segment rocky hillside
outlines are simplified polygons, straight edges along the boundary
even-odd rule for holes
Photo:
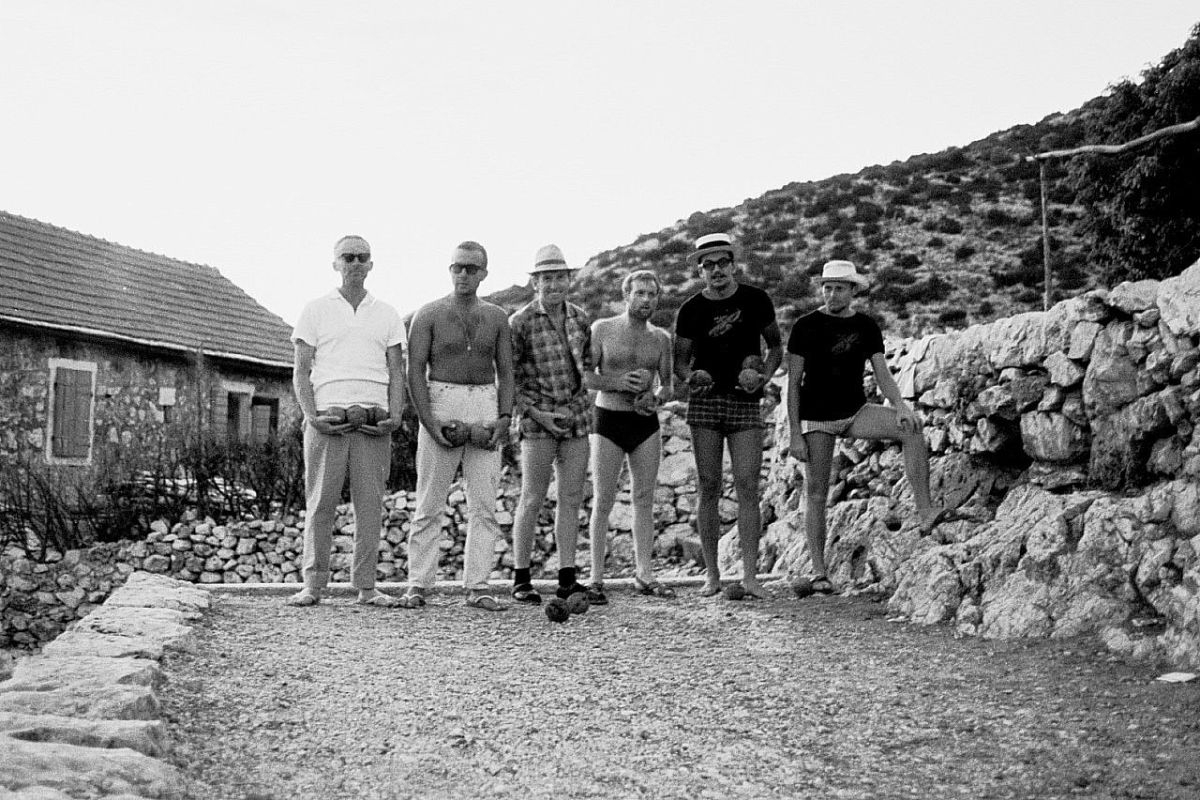
[[[771,290],[785,322],[817,303],[811,278],[829,258],[849,258],[869,274],[873,285],[864,309],[886,321],[889,332],[912,335],[984,322],[1017,312],[1042,308],[1042,256],[1038,166],[1022,161],[1025,155],[1082,144],[1087,120],[1104,102],[1102,97],[1077,110],[999,132],[971,144],[812,182],[792,183],[732,207],[701,212],[590,258],[580,276],[578,299],[593,314],[616,312],[621,302],[613,287],[628,270],[654,268],[667,284],[657,321],[669,325],[679,304],[696,288],[685,258],[696,235],[727,230],[742,247],[746,281]],[[1048,194],[1056,276],[1056,300],[1092,286],[1076,227],[1082,217],[1062,167],[1050,166]],[[513,287],[490,298],[512,308],[532,294],[527,288]]]

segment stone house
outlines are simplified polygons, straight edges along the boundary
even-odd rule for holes
[[[90,467],[104,446],[136,446],[171,431],[211,431],[244,441],[264,440],[298,414],[291,389],[292,350],[289,325],[211,267],[176,260],[0,211],[0,458],[26,458],[37,464]]]

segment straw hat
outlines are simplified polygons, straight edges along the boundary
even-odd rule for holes
[[[549,244],[539,248],[535,256],[535,263],[529,274],[535,274],[546,272],[567,270],[576,271],[578,267],[568,266],[561,249],[557,245]]]
[[[714,253],[725,252],[735,259],[737,255],[736,250],[728,234],[722,233],[715,233],[702,236],[696,240],[693,252],[687,257],[691,263],[698,263],[701,258]]]
[[[867,279],[858,273],[855,266],[852,262],[844,260],[831,260],[824,265],[821,276],[816,280],[820,284],[831,281],[836,281],[852,283],[861,289],[866,289],[868,285]]]

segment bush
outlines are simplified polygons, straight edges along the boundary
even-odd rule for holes
[[[727,233],[734,228],[733,211],[708,213],[696,212],[690,215],[686,222],[687,230],[693,239],[709,233]]]
[[[884,217],[884,211],[883,207],[873,202],[864,200],[857,203],[852,218],[854,222],[862,224],[869,223],[876,223]]]
[[[961,308],[949,308],[940,312],[937,317],[938,322],[948,326],[960,326],[964,324],[967,318],[967,312]]]
[[[789,220],[785,219],[773,223],[761,230],[760,236],[762,241],[767,242],[779,242],[786,241],[792,238],[794,228],[793,223]]]
[[[912,269],[920,266],[922,262],[920,258],[915,254],[911,253],[904,253],[897,256],[895,263],[900,267],[906,269]]]
[[[957,247],[954,252],[954,257],[956,261],[963,261],[969,259],[977,252],[975,247],[967,244],[964,244]]]

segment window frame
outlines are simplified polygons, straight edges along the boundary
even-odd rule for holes
[[[98,368],[97,362],[58,358],[48,358],[49,380],[46,399],[47,403],[46,414],[45,456],[47,463],[59,465],[90,466],[93,460],[95,444],[96,402],[97,376]],[[60,369],[90,373],[90,383],[87,420],[87,456],[59,456],[54,453],[55,427],[58,422],[55,417],[56,395],[56,387],[58,383],[58,373]]]

